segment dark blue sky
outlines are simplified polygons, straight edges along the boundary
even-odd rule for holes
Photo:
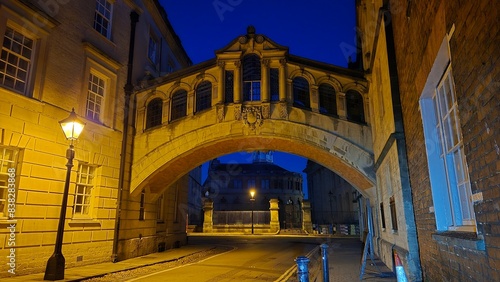
[[[196,64],[215,57],[214,51],[224,47],[240,35],[246,34],[246,30],[249,25],[253,25],[256,29],[256,33],[265,35],[277,43],[288,47],[291,54],[340,66],[347,66],[349,54],[355,59],[353,52],[355,47],[355,13],[354,0],[312,0],[308,1],[296,0],[160,0],[168,15],[170,21],[192,61]]]
[[[355,60],[355,13],[354,0],[312,0],[308,1],[288,0],[159,0],[165,9],[172,26],[179,37],[187,53],[195,64],[208,60],[215,57],[215,51],[224,47],[240,35],[246,34],[247,27],[252,24],[256,29],[256,33],[265,35],[275,42],[289,48],[289,53],[295,55],[339,66],[346,67],[349,55]],[[301,172],[305,167],[307,160],[300,157],[278,152],[274,152],[274,163],[292,171]],[[251,157],[243,153],[236,153],[222,157],[221,162],[251,162]],[[304,187],[307,187],[304,173]]]

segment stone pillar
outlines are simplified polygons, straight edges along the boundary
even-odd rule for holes
[[[279,221],[279,203],[278,199],[271,199],[270,202],[270,233],[276,233],[278,232],[280,228]]]
[[[268,102],[270,101],[269,88],[269,62],[270,64],[269,59],[264,59],[262,60],[261,69],[261,101],[264,102]]]
[[[234,103],[241,103],[242,101],[242,95],[241,78],[242,80],[241,73],[241,62],[239,61],[237,61],[234,63],[236,67],[234,70],[234,79],[233,77],[234,83],[234,98],[233,96]]]
[[[303,200],[302,205],[302,211],[303,215],[302,224],[302,229],[307,232],[310,233],[312,233],[313,229],[312,228],[311,211],[310,202],[307,200]]]
[[[345,93],[339,92],[337,96],[337,113],[340,119],[342,119],[346,120],[347,111],[346,110],[346,97]]]
[[[209,233],[213,232],[213,201],[208,198],[204,200],[203,208],[204,212],[204,214],[203,233]]]
[[[225,86],[224,88],[225,80],[224,82],[225,76],[225,62],[223,61],[219,61],[218,64],[219,69],[218,70],[218,80],[217,95],[216,104],[223,104],[224,102],[224,92]]]
[[[285,59],[281,59],[280,61],[279,72],[279,101],[284,102],[286,101],[286,88],[287,90],[286,83],[286,61]]]
[[[310,86],[310,102],[311,110],[316,113],[317,113],[321,112],[319,110],[320,105],[319,104],[319,89],[318,85],[314,85],[316,84]]]

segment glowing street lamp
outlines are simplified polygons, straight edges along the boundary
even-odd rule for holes
[[[251,217],[251,226],[252,234],[254,234],[254,207],[255,197],[254,199],[255,194],[255,190],[251,189],[253,190],[250,190],[250,196],[251,196],[250,200],[252,204]]]
[[[73,165],[73,161],[75,154],[73,143],[74,140],[77,140],[85,125],[85,123],[79,118],[77,116],[73,109],[69,116],[69,117],[59,122],[61,126],[66,138],[71,141],[69,147],[66,152],[66,157],[68,161],[66,165],[67,169],[65,184],[58,227],[54,252],[47,262],[44,280],[50,280],[52,281],[64,279],[65,259],[62,253],[62,246],[64,231],[65,219],[69,189],[70,176]]]

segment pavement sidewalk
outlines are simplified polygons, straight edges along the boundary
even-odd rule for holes
[[[174,260],[196,253],[209,250],[214,248],[214,246],[208,245],[187,245],[180,248],[166,250],[165,252],[155,253],[139,257],[129,259],[115,263],[107,262],[77,267],[67,268],[65,270],[65,279],[60,281],[78,281],[114,272],[133,269],[143,266]],[[14,281],[18,282],[33,281],[43,281],[44,273],[38,273],[36,274],[26,275],[0,279],[3,282]]]
[[[175,260],[196,253],[210,250],[215,247],[212,245],[188,245],[174,249],[170,249],[160,253],[154,253],[140,257],[133,258],[116,263],[108,262],[77,267],[67,268],[65,271],[65,279],[60,281],[78,281],[114,272],[128,270],[148,265]],[[357,238],[348,238],[330,237],[325,239],[328,247],[329,282],[343,282],[360,281],[361,260],[363,251],[363,243]],[[391,270],[386,267],[377,257],[373,262],[368,258],[366,264],[366,269],[361,281],[378,282],[390,282],[397,281],[396,276],[388,277],[380,277],[384,274],[392,274]],[[318,245],[309,255],[311,261],[309,265],[310,281],[314,281],[315,277],[318,281],[322,281],[322,263],[321,250]],[[2,282],[39,281],[43,281],[44,273],[34,274],[1,279]],[[296,265],[290,268],[278,281],[297,281],[296,274]],[[303,237],[313,237],[311,235]]]

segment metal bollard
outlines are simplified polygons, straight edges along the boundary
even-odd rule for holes
[[[300,256],[296,258],[295,261],[297,264],[297,278],[299,282],[309,282],[309,277],[308,264],[310,261],[310,259],[304,256]]]
[[[329,246],[325,243],[324,242],[321,246],[322,251],[323,269],[323,282],[329,282],[329,271],[328,256],[328,252],[327,250]]]

